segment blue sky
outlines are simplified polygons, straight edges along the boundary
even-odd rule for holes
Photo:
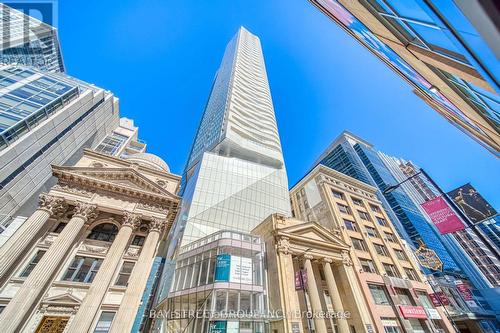
[[[192,0],[188,1],[142,0],[101,1],[87,0],[59,0],[58,24],[63,54],[68,74],[112,91],[120,98],[120,115],[134,119],[140,130],[140,137],[148,142],[148,151],[165,159],[173,172],[181,174],[215,74],[227,43],[241,25],[261,38],[290,184],[300,179],[318,156],[342,130],[347,129],[370,142],[385,153],[411,160],[425,168],[446,191],[470,181],[496,208],[500,210],[500,174],[499,162],[494,156],[454,127],[417,97],[406,83],[308,2],[304,0],[234,0]]]

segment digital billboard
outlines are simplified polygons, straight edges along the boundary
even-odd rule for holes
[[[448,191],[448,196],[456,203],[469,219],[471,221],[474,223],[480,222],[487,219],[497,215],[497,211],[484,199],[470,183],[468,183],[460,187],[449,192]]]

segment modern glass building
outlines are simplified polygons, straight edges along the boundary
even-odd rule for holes
[[[22,65],[34,67],[44,71],[57,72],[64,72],[65,69],[58,37],[57,30],[53,27],[33,17],[26,15],[19,11],[0,2],[0,20],[2,24],[0,31],[0,63]]]
[[[322,164],[376,187],[380,189],[377,194],[385,209],[391,217],[401,237],[417,248],[421,241],[435,251],[443,262],[443,269],[459,273],[460,269],[445,247],[436,231],[431,227],[421,211],[401,188],[386,194],[381,194],[385,188],[398,182],[384,163],[372,145],[350,133],[344,131],[321,156],[314,165]]]
[[[51,73],[28,67],[9,65],[0,66],[0,221],[2,234],[12,222],[18,225],[36,209],[38,193],[48,190],[55,182],[51,175],[51,164],[70,165],[81,157],[84,148],[95,148],[119,123],[118,100],[112,93],[60,73]]]
[[[290,208],[287,179],[281,147],[263,56],[259,39],[242,27],[227,46],[194,141],[183,177],[183,201],[180,219],[184,219],[185,227],[182,239],[184,245],[222,229],[249,232],[266,217],[273,213],[278,212],[289,215]]]
[[[264,262],[264,244],[260,238],[249,234],[231,231],[219,231],[213,234],[193,242],[186,246],[181,247],[178,253],[174,278],[168,299],[153,313],[159,319],[153,332],[184,332],[188,333],[199,332],[207,333],[218,332],[260,333],[269,332],[268,294],[267,289],[268,282]]]
[[[500,75],[498,39],[498,16],[498,7],[491,1],[456,1],[434,0],[429,1],[411,0],[369,0],[363,1],[341,0],[309,0],[355,39],[386,64],[412,86],[414,92],[450,122],[497,156],[500,156]],[[486,3],[491,3],[488,9],[479,8]]]

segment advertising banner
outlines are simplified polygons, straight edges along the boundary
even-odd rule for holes
[[[307,277],[306,272],[305,270],[300,270],[295,272],[295,290],[305,290],[307,281]]]
[[[231,256],[230,265],[230,269],[229,282],[248,284],[252,284],[252,259],[247,257]]]
[[[216,257],[215,278],[215,282],[228,282],[248,284],[252,284],[252,277],[253,273],[252,268],[252,259],[245,257],[233,256],[229,254],[221,254]]]
[[[462,297],[465,301],[472,301],[473,299],[473,295],[471,291],[466,284],[461,283],[456,285],[457,289]]]
[[[441,292],[437,292],[436,294],[440,301],[442,305],[446,306],[450,305],[450,302],[448,298],[444,292],[440,291]]]
[[[453,211],[451,208],[442,197],[438,197],[422,204],[421,206],[438,229],[441,234],[445,234],[453,232],[460,230],[464,230],[465,226],[459,218]]]
[[[460,187],[449,192],[448,191],[448,196],[458,205],[465,214],[473,223],[477,223],[497,215],[496,211],[476,190],[470,183],[468,183]]]
[[[228,254],[221,254],[216,257],[215,277],[215,281],[218,282],[229,282],[230,269],[231,261],[231,256]]]
[[[429,319],[435,319],[440,320],[441,318],[440,314],[439,313],[436,309],[428,308],[426,308],[427,315]]]
[[[210,329],[209,332],[212,333],[227,333],[227,322],[225,321],[214,321],[209,324]]]
[[[441,301],[440,303],[439,297],[434,293],[430,293],[432,294],[428,294],[429,297],[433,305],[433,306],[437,307],[438,306],[442,306]]]
[[[435,251],[426,247],[422,243],[416,251],[415,254],[416,257],[421,266],[432,269],[433,270],[442,270],[442,266],[443,266],[442,262]]]
[[[420,306],[399,305],[400,310],[404,318],[411,318],[426,319],[427,317],[426,311],[425,311],[424,307]]]

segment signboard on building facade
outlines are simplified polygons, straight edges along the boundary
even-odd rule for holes
[[[450,305],[450,302],[447,296],[444,292],[440,291],[441,292],[437,292],[436,294],[440,301],[442,305],[446,306]]]
[[[442,270],[443,264],[442,262],[435,251],[426,247],[424,244],[421,244],[417,250],[416,249],[415,255],[420,265],[426,268],[428,268],[434,270]]]
[[[426,311],[425,311],[424,307],[420,306],[400,305],[399,306],[400,310],[404,318],[409,318],[426,319],[427,317]]]
[[[438,197],[421,204],[422,207],[441,234],[445,234],[465,229],[465,226],[459,218],[451,208],[442,197]]]
[[[432,294],[428,294],[429,297],[433,305],[433,306],[437,307],[438,306],[442,306],[441,301],[440,303],[439,297],[434,293],[430,293]]]
[[[301,269],[301,270],[295,272],[295,290],[305,290],[306,288],[307,281],[307,277],[305,269]]]
[[[440,320],[441,318],[440,314],[439,313],[436,309],[428,308],[426,308],[427,315],[429,319],[435,319]]]
[[[468,183],[460,187],[449,192],[448,191],[448,196],[458,205],[465,214],[473,223],[477,223],[492,217],[498,214],[496,210],[482,197],[470,183]]]
[[[473,299],[473,295],[471,291],[466,284],[462,283],[458,284],[457,283],[456,287],[458,291],[462,297],[465,301],[472,301]]]
[[[252,277],[253,273],[252,268],[252,259],[245,257],[233,256],[229,254],[221,254],[216,257],[215,281],[220,282],[230,282],[248,284],[252,284]]]

